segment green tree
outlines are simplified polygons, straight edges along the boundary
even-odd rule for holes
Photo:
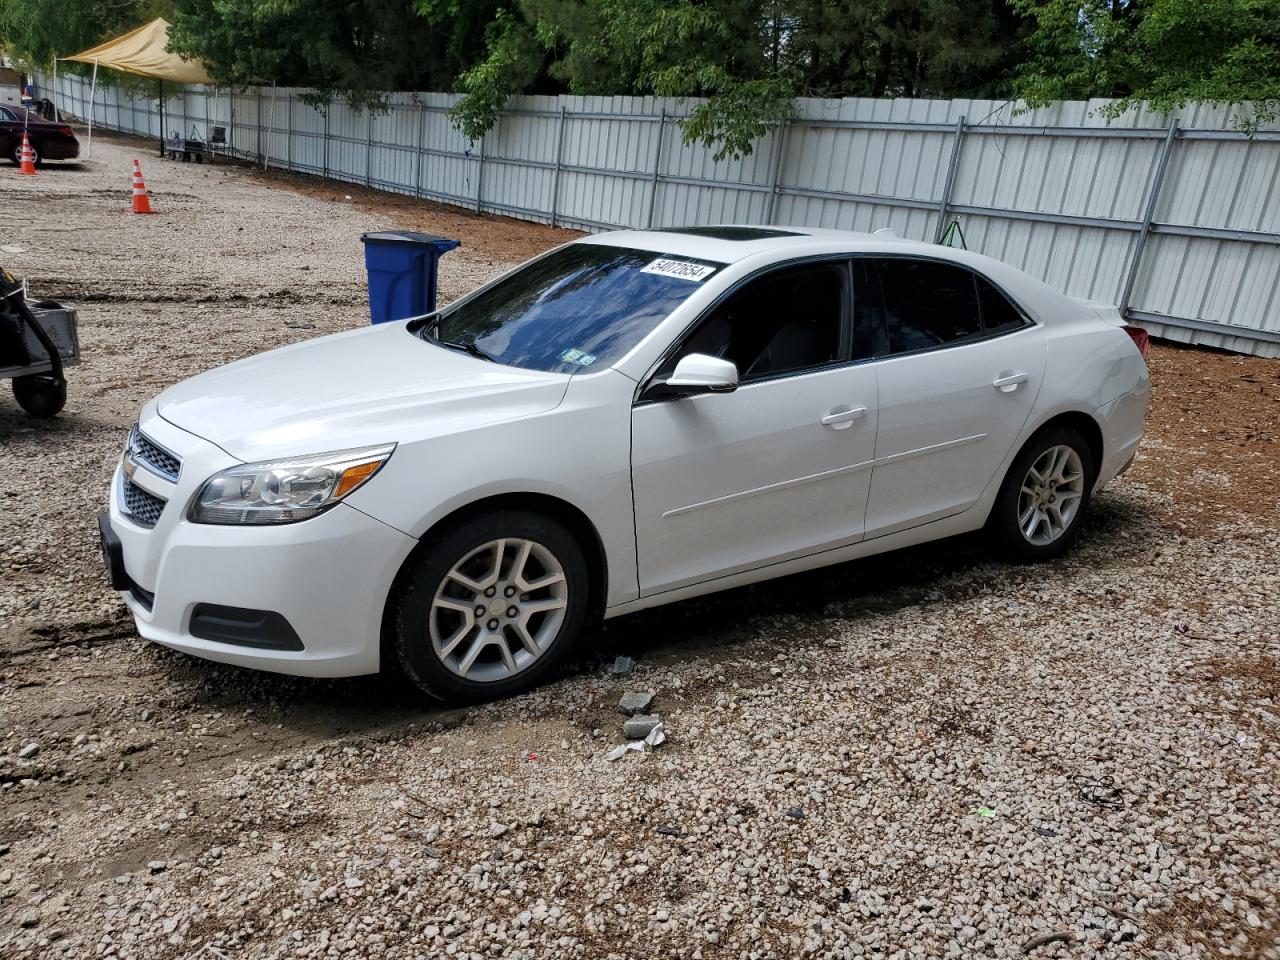
[[[215,79],[225,83],[275,83],[316,88],[317,102],[341,94],[358,107],[379,107],[385,91],[447,89],[458,74],[484,51],[485,27],[503,6],[503,0],[420,0],[417,4],[404,0],[177,0],[170,45],[175,51],[203,58]]]
[[[1007,89],[1021,38],[1022,21],[1004,0],[571,0],[522,0],[489,27],[487,56],[461,75],[458,87],[466,95],[452,114],[460,129],[474,139],[490,128],[507,97],[555,82],[575,94],[650,94],[673,97],[707,97],[683,123],[684,139],[718,146],[717,156],[749,154],[757,137],[793,114],[793,100],[797,95],[937,96],[994,94]]]
[[[1060,99],[1117,98],[1103,113],[1112,117],[1143,101],[1165,112],[1193,101],[1253,106],[1245,124],[1274,119],[1280,111],[1280,0],[1011,0],[1035,25],[1028,42],[1028,56],[1015,79],[1014,92],[1034,108]]]
[[[7,46],[18,59],[47,70],[55,57],[71,55],[161,16],[169,17],[172,12],[173,0],[119,0],[105,4],[99,0],[0,0],[0,44]],[[84,69],[69,64],[68,69]]]

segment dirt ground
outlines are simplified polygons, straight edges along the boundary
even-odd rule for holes
[[[368,322],[359,234],[396,226],[462,239],[440,268],[445,300],[574,233],[294,175],[157,161],[140,142],[98,137],[93,160],[26,178],[0,167],[0,242],[24,250],[0,255],[35,291],[78,307],[84,363],[71,372],[68,408],[55,422],[37,423],[0,395],[0,957],[247,957],[1209,957],[1280,958],[1280,363],[1156,344],[1150,359],[1155,394],[1146,439],[1134,468],[1098,497],[1079,547],[1054,564],[1017,568],[990,561],[977,539],[964,538],[609,621],[561,680],[520,698],[467,711],[436,711],[391,678],[311,681],[226,668],[144,644],[102,579],[94,521],[137,408],[166,385],[230,359]],[[605,755],[622,741],[619,695],[653,689],[670,741],[613,763]],[[158,214],[127,214],[129,159],[138,155]],[[611,673],[618,653],[637,658],[634,677]]]

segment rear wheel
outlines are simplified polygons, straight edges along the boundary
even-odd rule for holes
[[[1075,537],[1089,502],[1095,467],[1089,445],[1079,432],[1066,426],[1048,430],[1033,438],[1014,461],[998,496],[988,523],[988,530],[1000,551],[1012,559],[1029,562],[1050,559],[1064,552]]]
[[[471,703],[507,696],[531,688],[550,675],[568,654],[582,629],[588,609],[589,578],[583,553],[572,534],[557,522],[536,513],[503,510],[462,522],[434,538],[431,546],[411,558],[393,600],[390,638],[403,671],[423,692],[448,702]]]
[[[29,375],[13,379],[13,392],[18,403],[30,416],[42,419],[53,418],[64,408],[67,396],[66,379],[45,375]]]

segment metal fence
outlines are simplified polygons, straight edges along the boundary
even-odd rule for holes
[[[1069,102],[1017,115],[1006,101],[797,100],[798,117],[759,141],[750,157],[715,161],[712,149],[683,143],[677,122],[692,106],[675,100],[622,97],[518,97],[481,142],[469,142],[446,116],[455,95],[388,93],[385,111],[360,111],[339,100],[317,110],[303,100],[304,89],[191,87],[166,102],[169,129],[207,137],[214,126],[225,127],[230,153],[267,164],[490,212],[589,230],[716,223],[766,223],[867,230],[890,227],[906,238],[937,240],[950,220],[959,220],[967,246],[1010,263],[1075,296],[1115,303],[1159,337],[1280,357],[1280,128],[1241,133],[1227,110],[1195,105],[1172,117],[1134,110],[1111,122],[1097,113],[1106,101]],[[160,134],[157,101],[133,97],[116,86],[99,90],[92,106],[95,126],[151,136]],[[77,76],[41,84],[62,110],[83,119],[90,115],[89,84]]]

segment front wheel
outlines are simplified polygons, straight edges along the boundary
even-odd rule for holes
[[[571,533],[552,518],[525,511],[503,510],[462,522],[427,542],[431,543],[410,559],[392,601],[391,641],[403,671],[426,694],[453,703],[473,703],[511,695],[538,685],[565,659],[581,631],[589,608],[589,576],[582,550]]]
[[[29,375],[15,378],[12,384],[14,394],[18,403],[30,416],[46,420],[55,416],[64,408],[67,397],[67,387],[65,379],[46,375]]]
[[[13,147],[10,155],[10,159],[14,166],[21,166],[21,142],[19,139]],[[42,165],[43,159],[39,149],[35,143],[31,143],[31,148],[33,164],[38,167]]]
[[[1078,431],[1065,427],[1050,429],[1033,438],[1014,461],[998,496],[988,523],[988,530],[999,550],[1011,559],[1028,562],[1050,559],[1064,553],[1076,535],[1089,501],[1096,470],[1089,445]]]

